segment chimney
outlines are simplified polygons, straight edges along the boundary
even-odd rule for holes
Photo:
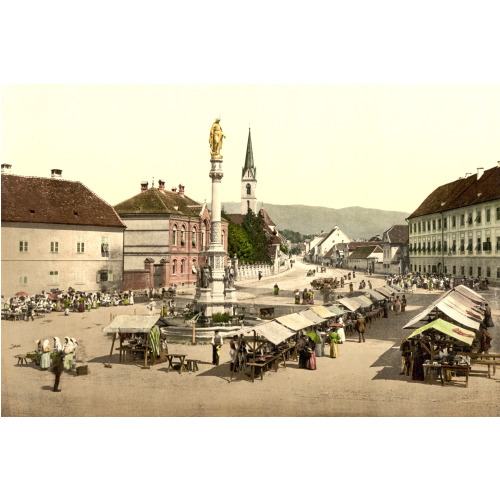
[[[158,189],[164,191],[165,187],[165,181],[164,181],[160,179],[158,181]]]
[[[12,165],[8,164],[1,164],[1,173],[4,174],[9,174],[11,173],[11,169]]]
[[[171,191],[175,193],[177,190],[177,188],[176,187],[172,187],[171,190]]]
[[[481,176],[482,176],[484,172],[484,168],[480,167],[478,167],[477,170],[477,180],[479,180]]]
[[[142,181],[141,184],[141,192],[144,191],[146,191],[148,188],[148,182],[146,181]]]
[[[180,184],[179,185],[179,195],[183,197],[184,195],[184,189],[186,187]]]
[[[500,159],[498,162],[497,160],[498,167],[500,167]]]
[[[51,178],[61,178],[62,176],[62,170],[58,169],[52,169],[51,172]]]

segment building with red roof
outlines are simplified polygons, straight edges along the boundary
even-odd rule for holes
[[[410,271],[414,272],[442,274],[470,278],[487,279],[492,282],[500,282],[500,161],[497,166],[486,170],[478,168],[476,174],[464,177],[436,188],[407,219],[409,224],[409,241]]]
[[[121,290],[123,274],[123,238],[125,227],[116,210],[80,182],[62,179],[62,170],[54,169],[50,178],[32,177],[10,174],[11,166],[3,163],[1,180],[2,250],[2,294],[7,296],[23,291],[30,295],[53,289],[67,290],[71,287],[79,291]]]

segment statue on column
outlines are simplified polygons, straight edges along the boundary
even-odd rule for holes
[[[215,122],[213,123],[210,131],[210,135],[209,140],[211,152],[211,159],[222,159],[222,155],[220,153],[222,146],[223,142],[223,138],[227,138],[223,133],[222,129],[220,125],[220,118],[216,118]]]
[[[202,288],[208,288],[211,280],[211,269],[209,265],[205,264],[202,269],[201,279],[202,281]]]

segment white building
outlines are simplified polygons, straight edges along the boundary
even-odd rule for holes
[[[498,166],[487,170],[479,168],[476,174],[470,175],[439,187],[432,192],[417,209],[408,217],[409,233],[410,272],[435,273],[470,278],[488,279],[492,283],[500,283],[500,161]]]
[[[383,253],[383,272],[387,274],[403,274],[407,272],[409,267],[408,249],[409,233],[408,225],[394,225],[383,233],[382,243]]]
[[[20,291],[33,294],[54,289],[66,290],[70,287],[80,291],[122,290],[123,262],[123,236],[125,227],[118,215],[112,207],[81,183],[62,179],[60,170],[52,170],[52,178],[27,177],[9,174],[10,166],[2,165],[1,200],[2,212],[2,295],[10,296]]]

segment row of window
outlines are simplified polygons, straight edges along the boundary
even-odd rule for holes
[[[409,226],[410,233],[419,233],[440,230],[448,230],[448,217],[444,216],[441,223],[441,218],[430,219],[412,223]],[[467,222],[467,226],[482,224],[483,220],[482,213],[482,209],[478,209],[475,213],[472,210],[466,213],[462,213],[459,217],[454,215],[450,216],[450,228],[453,229],[457,227],[457,223],[461,227],[465,227]],[[490,223],[492,220],[491,208],[485,208],[485,223]],[[496,221],[500,221],[500,206],[496,208]]]
[[[180,275],[190,271],[186,268],[186,260],[181,258],[180,265],[179,267],[177,259],[173,259],[172,264],[172,274],[174,275],[178,274],[178,270]],[[196,267],[197,263],[196,259],[193,259],[192,264],[192,269],[193,273],[196,273]]]
[[[101,237],[101,255],[108,258],[110,250],[109,237]],[[29,244],[27,240],[19,240],[19,252],[26,253],[29,251]],[[59,241],[53,239],[50,243],[50,252],[55,254],[59,253]],[[85,249],[86,245],[84,240],[79,240],[76,244],[76,252],[81,254],[85,253]]]
[[[183,248],[186,244],[186,230],[184,225],[181,226],[180,231],[179,230],[177,225],[172,226],[172,237],[171,242],[172,246],[176,246],[180,245]],[[192,248],[197,248],[197,235],[196,226],[192,228],[191,237],[191,244]],[[203,228],[201,234],[201,250],[203,251],[206,247],[206,228]],[[225,232],[222,230],[221,239],[222,244],[224,244]],[[180,233],[180,242],[178,235],[179,231]]]
[[[108,269],[97,271],[96,276],[96,282],[113,282],[113,270]],[[59,270],[49,270],[48,273],[48,285],[59,285]],[[18,283],[22,285],[28,284],[28,275],[20,271],[18,278]],[[76,281],[80,284],[82,284],[86,281],[84,279],[81,275]]]
[[[457,247],[457,240],[454,239],[449,248],[446,239],[442,244],[441,240],[432,242],[428,241],[427,243],[409,243],[409,252],[411,253],[442,252],[457,252],[457,250],[461,252],[467,251],[471,253],[475,251],[477,253],[481,253],[482,251],[489,252],[493,249],[490,237],[486,237],[486,241],[482,241],[482,237],[477,237],[474,244],[473,238],[469,238],[466,247],[464,238],[460,238],[460,245]],[[496,247],[496,251],[500,251],[500,236],[497,236]]]
[[[453,265],[450,269],[452,276],[456,276],[461,277],[465,276],[477,278],[489,278],[492,276],[490,267],[485,268],[485,273],[483,276],[483,268],[479,265],[476,269],[472,266],[457,266]],[[422,265],[410,264],[410,272],[431,273],[435,273],[440,272],[440,267],[437,265]],[[500,267],[498,267],[496,271],[496,277],[500,279]],[[448,266],[444,265],[444,274],[447,275],[448,273]],[[468,274],[465,274],[467,270]],[[459,271],[457,275],[457,270]]]

